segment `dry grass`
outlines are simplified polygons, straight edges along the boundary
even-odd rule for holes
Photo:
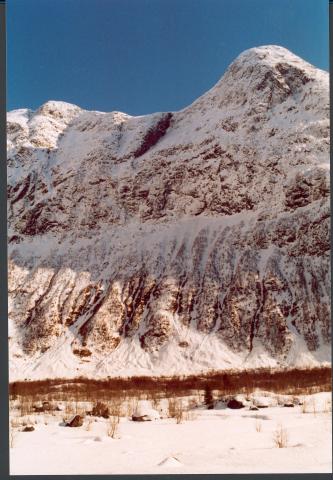
[[[160,405],[160,400],[156,394],[153,394],[150,399],[152,406],[153,409],[158,410]]]
[[[183,414],[183,419],[186,421],[193,421],[197,419],[198,417],[197,413],[194,412],[189,410],[190,411],[185,411]]]
[[[331,413],[332,411],[332,407],[331,400],[326,400],[324,406],[324,413]]]
[[[315,398],[311,398],[309,399],[303,399],[302,405],[300,406],[301,408],[301,412],[304,414],[308,413],[312,413],[315,417],[317,412],[317,407],[316,400]]]
[[[122,399],[118,398],[119,399],[115,398],[108,403],[109,411],[111,416],[116,417],[125,416],[126,414],[126,408],[124,408]]]
[[[14,448],[15,445],[16,433],[12,428],[10,428],[9,435],[9,442],[10,448]]]
[[[124,402],[123,407],[125,414],[125,416],[132,417],[132,416],[136,411],[138,407],[139,399],[137,398],[129,398]]]
[[[288,445],[288,434],[287,429],[283,428],[282,424],[279,424],[276,429],[273,433],[273,440],[275,447],[280,448],[286,448]]]
[[[68,401],[64,401],[64,412],[65,414],[70,416],[77,415],[83,415],[86,413],[86,409],[87,409],[86,405],[81,402],[71,399],[66,400]]]
[[[196,408],[200,405],[200,399],[196,398],[193,398],[189,399],[188,405],[188,409],[191,410],[195,409]]]
[[[107,435],[112,438],[116,438],[119,429],[120,417],[118,416],[111,416],[109,419],[108,424]]]
[[[311,410],[314,416],[316,416],[317,411],[317,407],[315,398],[311,398],[310,404],[311,406]]]
[[[23,417],[21,423],[22,426],[26,426],[31,425],[37,421],[33,420],[32,419],[29,415],[28,417]]]
[[[20,415],[21,417],[29,415],[33,413],[34,412],[33,403],[33,399],[30,397],[19,397],[19,407]]]
[[[93,427],[93,419],[90,418],[90,420],[89,418],[85,426],[85,430],[87,431],[91,431]]]
[[[68,401],[70,402],[66,402],[65,405],[64,414],[65,412],[66,416],[74,415],[76,412],[76,406],[71,402],[73,401]]]
[[[65,426],[73,417],[73,415],[66,415],[62,417],[62,421]]]
[[[259,433],[261,432],[262,428],[262,424],[258,417],[256,415],[255,424],[255,430]]]
[[[170,418],[174,418],[176,413],[176,399],[174,398],[168,398],[168,417]]]
[[[10,425],[12,429],[21,427],[22,425],[22,419],[18,417],[12,417],[10,421]]]
[[[303,398],[300,405],[300,409],[301,413],[306,414],[304,413],[309,413],[307,412],[308,404],[307,406],[307,401]]]
[[[183,423],[181,422],[186,419],[185,416],[185,410],[182,399],[173,398],[169,398],[168,401],[168,417],[171,418],[175,418],[177,424]]]

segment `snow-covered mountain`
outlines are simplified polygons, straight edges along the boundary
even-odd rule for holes
[[[68,103],[49,101],[36,111],[21,109],[8,113],[8,161],[10,348],[11,379],[86,375],[91,376],[187,373],[211,369],[290,365],[311,365],[330,361],[329,196],[329,111],[328,74],[312,66],[282,47],[265,46],[244,51],[230,66],[219,82],[190,106],[180,111],[134,117],[118,112],[107,113],[86,111]]]

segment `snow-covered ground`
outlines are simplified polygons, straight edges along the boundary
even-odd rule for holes
[[[35,415],[35,431],[29,433],[21,432],[22,428],[14,428],[10,453],[10,471],[12,475],[29,474],[111,474],[230,473],[289,473],[332,472],[331,431],[331,393],[325,392],[305,397],[305,406],[298,405],[291,408],[275,405],[271,397],[269,402],[273,405],[253,412],[247,407],[237,410],[232,410],[222,405],[212,410],[201,408],[192,411],[188,419],[179,424],[173,419],[167,418],[146,422],[134,422],[127,418],[121,418],[117,438],[113,439],[107,436],[108,419],[86,417],[84,426],[70,429],[61,425],[61,411],[58,417],[44,414]],[[274,432],[281,427],[286,431],[288,439],[286,448],[277,448],[274,443]]]

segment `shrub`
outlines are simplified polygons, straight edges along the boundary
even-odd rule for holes
[[[138,398],[135,397],[135,398],[128,400],[127,399],[126,406],[126,415],[132,417],[132,416],[136,411],[138,407],[138,402],[139,402]]]
[[[109,409],[107,405],[99,401],[94,405],[94,406],[91,412],[91,415],[98,417],[109,418],[110,413]]]
[[[33,403],[31,398],[29,397],[20,397],[19,403],[20,415],[23,416],[30,415],[34,411],[33,407]]]
[[[214,400],[212,390],[210,386],[208,384],[205,388],[204,397],[204,401],[205,405],[209,408],[212,408],[214,405]]]
[[[168,416],[171,418],[175,418],[177,424],[180,424],[184,418],[184,409],[182,401],[180,399],[170,398],[168,400]]]
[[[120,421],[120,417],[118,416],[111,416],[109,419],[108,429],[107,431],[107,435],[112,438],[116,438],[116,434],[117,434]]]
[[[110,415],[116,417],[120,417],[122,414],[122,401],[119,397],[118,399],[112,399],[109,403],[109,409]]]
[[[280,423],[277,428],[273,433],[273,439],[274,443],[277,448],[286,448],[288,444],[288,434],[287,430],[283,428],[283,427]]]
[[[317,407],[315,398],[310,398],[312,399],[304,400],[301,406],[301,412],[304,413],[313,413],[315,417],[317,412]]]

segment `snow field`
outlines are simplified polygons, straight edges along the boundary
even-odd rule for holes
[[[294,399],[290,396],[280,396],[262,392],[248,396],[248,405],[258,403],[258,399],[266,399],[270,406],[252,412],[248,407],[232,411],[221,402],[217,403],[214,409],[208,410],[202,405],[190,411],[178,422],[177,418],[162,418],[146,422],[133,422],[128,415],[121,417],[115,437],[109,437],[110,419],[86,416],[83,427],[73,428],[63,427],[62,418],[65,412],[34,414],[20,420],[21,424],[30,422],[34,424],[36,430],[26,434],[17,424],[11,428],[10,469],[11,474],[122,474],[207,473],[289,473],[332,472],[331,435],[331,392],[325,392],[297,398],[301,404],[290,408],[282,406]],[[279,449],[276,440],[282,432],[284,445]],[[167,413],[166,400],[162,400],[160,408]],[[146,401],[147,409],[150,403]],[[141,403],[141,409],[146,405]],[[12,416],[18,421],[19,417]]]

